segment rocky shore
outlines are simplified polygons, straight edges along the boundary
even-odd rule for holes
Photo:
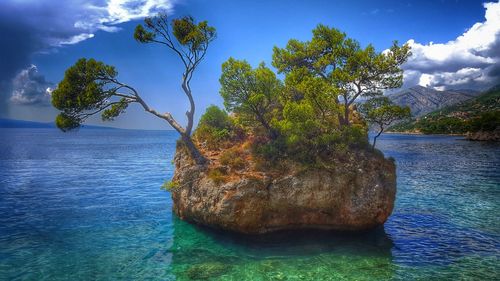
[[[500,128],[495,129],[497,130],[491,131],[482,131],[470,133],[466,134],[466,138],[467,140],[476,141],[486,141],[499,142],[500,140]]]

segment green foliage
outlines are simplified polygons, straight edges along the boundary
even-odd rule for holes
[[[452,117],[443,117],[436,121],[432,121],[431,119],[424,119],[420,122],[419,126],[422,133],[427,134],[449,134],[454,132],[459,133],[466,133],[470,128],[466,122],[458,118]]]
[[[374,138],[372,147],[375,147],[377,137],[390,125],[395,121],[400,120],[409,119],[411,116],[411,112],[409,107],[401,107],[395,104],[387,97],[383,96],[384,97],[379,97],[373,98],[367,101],[360,105],[358,110],[368,123],[374,125],[378,128],[378,134]]]
[[[276,139],[270,140],[264,138],[256,139],[252,144],[252,152],[256,155],[260,157],[264,160],[261,166],[270,167],[268,166],[273,166],[280,160],[286,157],[287,153],[288,147],[284,138],[281,136]]]
[[[378,126],[382,129],[384,129],[395,121],[400,120],[407,119],[411,117],[410,107],[401,107],[395,104],[388,98],[384,96],[385,97],[379,97],[373,98],[365,102],[360,105],[358,110],[362,115],[367,122]]]
[[[202,58],[210,42],[214,40],[216,36],[216,31],[214,27],[208,25],[208,21],[203,21],[196,23],[194,19],[189,16],[173,19],[171,22],[172,32],[177,42],[189,52],[184,54],[174,45],[170,32],[168,20],[166,14],[158,14],[157,16],[145,18],[144,25],[135,26],[134,39],[141,43],[159,43],[167,45],[169,48],[174,49],[185,59],[197,60]]]
[[[338,148],[347,149],[348,146],[353,147],[365,147],[368,142],[368,135],[367,128],[365,124],[357,124],[353,124],[348,127],[342,128],[341,133],[341,144],[347,144],[347,146],[338,146]]]
[[[214,105],[212,105],[207,108],[205,113],[201,117],[197,128],[194,134],[196,138],[199,142],[205,143],[208,148],[218,148],[225,142],[231,139],[233,132],[233,125],[230,118],[227,113],[223,110]]]
[[[57,127],[64,131],[64,132],[72,130],[77,128],[80,127],[81,121],[73,117],[69,116],[64,113],[61,113],[56,116],[56,118],[55,122]]]
[[[167,181],[162,184],[161,189],[165,190],[166,191],[171,191],[179,187],[180,186],[178,182],[172,181]]]
[[[215,28],[208,26],[207,21],[203,21],[197,24],[193,21],[195,20],[191,17],[187,16],[186,17],[175,19],[172,22],[173,33],[176,38],[181,45],[188,46],[192,50],[199,50],[205,48],[206,46],[205,44],[215,38]]]
[[[336,103],[329,103],[325,101],[331,97],[325,96],[321,96],[321,92],[314,94],[306,94],[293,98],[285,100],[283,108],[282,117],[276,124],[279,129],[287,147],[287,151],[289,156],[301,162],[312,162],[316,161],[318,157],[323,158],[327,158],[337,152],[341,152],[345,150],[349,147],[358,146],[363,146],[366,142],[367,137],[365,124],[354,124],[344,127],[340,126],[337,114],[339,111]],[[318,99],[323,100],[318,103]]]
[[[366,123],[354,109],[354,101],[361,96],[380,96],[383,90],[398,87],[402,84],[402,70],[400,66],[410,54],[408,45],[398,46],[396,41],[388,52],[379,53],[370,45],[362,49],[358,42],[347,37],[345,33],[319,24],[313,31],[312,41],[303,42],[293,39],[289,41],[285,48],[274,48],[273,57],[273,65],[286,76],[283,84],[272,71],[263,64],[254,69],[248,62],[231,58],[222,65],[221,92],[227,110],[234,113],[240,124],[246,129],[253,129],[253,138],[252,152],[271,163],[286,158],[305,163],[311,163],[332,157],[336,153],[342,153],[353,147],[364,147],[368,144]]]
[[[118,103],[114,104],[109,108],[103,111],[102,116],[101,116],[103,121],[112,121],[122,113],[124,113],[129,104],[125,98],[122,98]]]
[[[300,118],[305,121],[304,117],[297,118],[292,116],[299,114],[301,116],[304,112],[312,122],[321,124],[323,131],[334,128],[339,129],[339,120],[338,115],[341,111],[337,99],[337,92],[326,82],[323,79],[313,76],[304,69],[298,69],[287,74],[285,80],[286,90],[280,99],[283,105],[284,119],[294,118],[293,123],[301,122]],[[304,111],[302,114],[296,111]]]
[[[283,110],[283,119],[277,123],[286,143],[288,149],[294,157],[297,157],[303,159],[314,159],[315,154],[319,151],[321,144],[325,141],[326,135],[322,129],[324,124],[316,116],[312,106],[309,103],[305,102],[291,102],[286,104]]]
[[[346,34],[336,29],[319,24],[313,31],[313,37],[311,41],[302,42],[294,39],[290,40],[285,48],[274,47],[273,58],[273,65],[282,73],[294,76],[310,80],[314,78],[322,80],[326,85],[322,85],[324,95],[329,94],[329,100],[338,103],[337,98],[339,94],[342,98],[344,115],[340,117],[343,125],[349,125],[349,108],[359,96],[374,96],[381,95],[383,90],[400,87],[402,83],[402,70],[400,66],[411,55],[409,45],[398,46],[396,41],[388,52],[382,53],[376,52],[373,46],[369,44],[365,49],[361,48],[358,42],[346,36]]]
[[[152,32],[147,31],[142,25],[137,25],[134,32],[134,39],[141,43],[146,43],[153,42],[155,37],[155,34]]]
[[[278,96],[282,87],[281,83],[273,72],[262,63],[256,69],[252,69],[249,63],[243,60],[236,60],[232,58],[222,64],[222,74],[220,78],[221,88],[220,93],[224,100],[224,104],[227,110],[237,114],[244,125],[255,128],[257,124],[264,128],[268,135],[272,138],[276,138],[276,131],[271,125],[274,112],[278,105]]]
[[[61,111],[56,120],[56,124],[61,130],[66,131],[77,128],[90,116],[105,110],[102,116],[103,120],[110,120],[114,118],[124,111],[130,101],[124,98],[117,102],[109,100],[117,93],[118,87],[113,87],[117,73],[113,67],[92,59],[81,58],[75,64],[66,70],[64,77],[52,94],[52,105]]]
[[[500,111],[489,111],[480,114],[473,118],[468,118],[464,119],[453,116],[425,117],[419,120],[401,124],[392,127],[389,129],[396,131],[412,131],[417,130],[422,133],[427,134],[464,134],[468,132],[489,131],[493,131],[500,126]]]
[[[493,131],[500,127],[500,111],[492,111],[490,112],[486,112],[482,113],[479,117],[471,120],[470,125],[470,131],[474,132],[481,131]]]
[[[99,106],[108,95],[108,93],[104,88],[107,80],[112,80],[117,74],[113,67],[92,59],[87,60],[83,58],[78,60],[75,64],[66,70],[64,78],[59,84],[52,94],[52,102],[53,106],[60,110],[68,110],[77,111],[94,109]]]
[[[225,111],[214,105],[210,105],[212,106],[207,107],[206,112],[201,116],[199,124],[204,125],[211,127],[221,129],[230,129],[232,125],[231,121],[228,115]]]

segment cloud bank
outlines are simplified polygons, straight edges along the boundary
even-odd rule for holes
[[[34,65],[32,65],[18,73],[13,80],[13,88],[12,95],[10,99],[13,103],[23,105],[37,105],[46,106],[50,105],[50,95],[55,85],[45,80],[45,77],[39,73],[37,67]]]
[[[153,15],[160,11],[170,13],[173,9],[175,0],[80,0],[64,1],[42,0],[0,0],[0,33],[4,39],[0,47],[0,114],[5,113],[11,94],[16,94],[13,82],[14,77],[22,70],[31,65],[30,56],[37,52],[43,52],[66,45],[74,44],[94,37],[96,32],[100,31],[109,32],[115,32],[119,30],[119,24]]]
[[[500,2],[495,3],[485,3],[485,21],[476,23],[461,35],[455,39],[445,43],[436,43],[423,44],[416,42],[412,39],[407,42],[411,47],[413,55],[403,67],[405,71],[405,86],[419,85],[432,87],[438,89],[473,89],[482,90],[496,84],[500,83]]]

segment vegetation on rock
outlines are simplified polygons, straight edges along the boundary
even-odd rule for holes
[[[319,24],[313,31],[312,41],[302,42],[291,39],[285,48],[274,47],[273,64],[284,77],[281,81],[274,72],[263,63],[254,69],[247,61],[230,58],[222,65],[220,93],[224,100],[225,109],[230,113],[227,117],[232,125],[219,127],[208,126],[203,116],[195,133],[198,144],[216,160],[220,155],[213,151],[213,143],[224,141],[218,137],[222,131],[227,138],[238,135],[231,143],[234,151],[241,151],[250,156],[254,163],[265,163],[274,166],[284,161],[293,161],[303,164],[314,164],[331,161],[337,154],[341,154],[351,149],[362,149],[368,146],[367,125],[364,119],[355,109],[354,102],[361,97],[380,97],[383,90],[400,87],[402,83],[402,71],[400,67],[411,54],[408,45],[398,46],[396,42],[387,52],[379,53],[370,45],[362,49],[358,42],[336,29]],[[384,106],[379,115],[385,124],[387,118],[393,119],[402,115],[394,113],[395,107]],[[223,110],[210,107],[205,115],[223,115]],[[220,148],[229,149],[225,144]]]
[[[223,147],[225,143],[229,141],[233,138],[235,133],[234,126],[232,122],[227,113],[223,110],[216,106],[212,105],[207,108],[205,113],[201,117],[197,128],[194,135],[197,140],[204,142],[204,146],[208,147],[210,149],[215,149],[219,147]]]

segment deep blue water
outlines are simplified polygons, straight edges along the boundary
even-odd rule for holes
[[[398,193],[394,213],[384,227],[359,235],[327,233],[284,233],[259,238],[235,236],[196,227],[179,220],[172,215],[170,195],[159,187],[173,175],[172,159],[177,135],[173,132],[110,130],[82,130],[77,133],[64,134],[54,129],[0,129],[0,280],[313,280],[500,280],[500,145],[465,141],[456,137],[383,135],[377,146],[396,160],[398,172]]]

